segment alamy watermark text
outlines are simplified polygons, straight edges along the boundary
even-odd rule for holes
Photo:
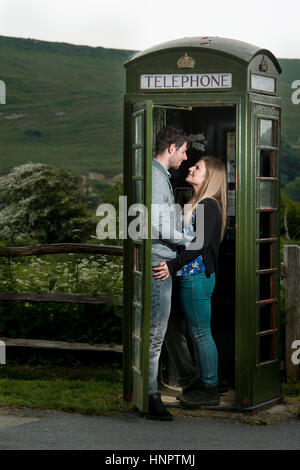
[[[144,204],[138,203],[133,204],[128,207],[127,202],[127,196],[119,196],[119,215],[117,218],[117,209],[111,204],[103,204],[99,205],[96,211],[96,215],[102,219],[97,223],[96,231],[97,237],[102,240],[107,239],[125,239],[140,240],[145,239],[160,240],[172,244],[186,244],[186,249],[193,250],[198,250],[202,248],[204,241],[204,206],[199,204],[196,209],[195,223],[191,225],[192,208],[191,204],[185,204],[183,212],[179,204],[170,205],[166,204],[151,204],[151,219],[149,222],[149,213],[148,209]]]

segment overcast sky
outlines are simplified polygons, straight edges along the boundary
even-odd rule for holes
[[[300,0],[254,0],[250,1],[224,0],[53,0],[0,0],[0,35],[71,43],[76,44],[122,49],[141,50],[166,41],[189,36],[217,36],[241,40],[269,50],[279,58],[300,58]]]

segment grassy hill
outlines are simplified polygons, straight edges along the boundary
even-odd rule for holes
[[[50,163],[80,174],[95,171],[109,177],[122,172],[122,139],[123,119],[122,115],[125,80],[124,62],[135,51],[109,49],[17,38],[12,38],[0,36],[0,78],[7,83],[7,105],[0,107],[0,173],[8,172],[12,167],[28,161]],[[279,60],[283,70],[280,86],[283,110],[283,136],[293,146],[300,145],[300,105],[293,105],[291,101],[291,84],[293,80],[300,79],[300,60],[283,59]],[[300,148],[293,148],[300,160]]]
[[[6,172],[14,166],[30,160],[34,162],[50,163],[68,169],[77,174],[95,170],[110,176],[122,172],[122,112],[125,81],[124,62],[134,52],[82,46],[25,39],[9,38],[0,36],[0,78],[6,82],[7,90],[7,105],[0,107],[0,173]]]

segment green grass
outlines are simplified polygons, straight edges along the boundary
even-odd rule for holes
[[[107,415],[120,415],[132,409],[132,404],[125,403],[122,397],[122,373],[117,367],[94,367],[88,366],[68,367],[49,365],[39,365],[35,366],[10,364],[0,366],[0,406],[5,407],[23,408],[24,407],[43,410],[50,409],[84,414]]]
[[[299,413],[300,411],[300,381],[290,384],[285,384],[287,383],[282,384],[282,390],[284,402],[293,407],[295,412]]]
[[[134,404],[123,401],[122,394],[122,372],[116,365],[99,367],[79,365],[73,367],[59,366],[49,362],[48,364],[34,365],[22,365],[13,363],[0,366],[0,407],[13,408],[29,408],[39,410],[53,410],[91,415],[119,416],[134,410]],[[296,411],[300,412],[300,380],[294,384],[282,384],[283,398],[286,403],[292,405]]]

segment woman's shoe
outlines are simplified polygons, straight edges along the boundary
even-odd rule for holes
[[[166,421],[171,421],[174,419],[172,414],[167,410],[165,406],[162,402],[160,393],[156,393],[156,394],[149,395],[149,412],[140,414],[148,419]]]
[[[187,387],[183,388],[183,395],[192,391],[202,389],[203,385],[203,383],[200,379],[196,379],[192,384]]]
[[[229,387],[224,384],[219,384],[218,386],[218,390],[220,395],[223,394],[227,393],[229,389]]]
[[[183,395],[188,392],[195,390],[197,390],[202,389],[204,384],[203,383],[200,379],[197,379],[194,383],[187,387],[183,388]],[[217,387],[218,387],[218,391],[220,395],[228,392],[229,388],[225,383],[219,383]]]
[[[189,407],[202,406],[215,406],[220,404],[220,400],[219,396],[218,387],[217,386],[211,387],[206,387],[203,383],[201,387],[196,389],[188,391],[184,391],[182,395],[176,398],[184,405]]]

